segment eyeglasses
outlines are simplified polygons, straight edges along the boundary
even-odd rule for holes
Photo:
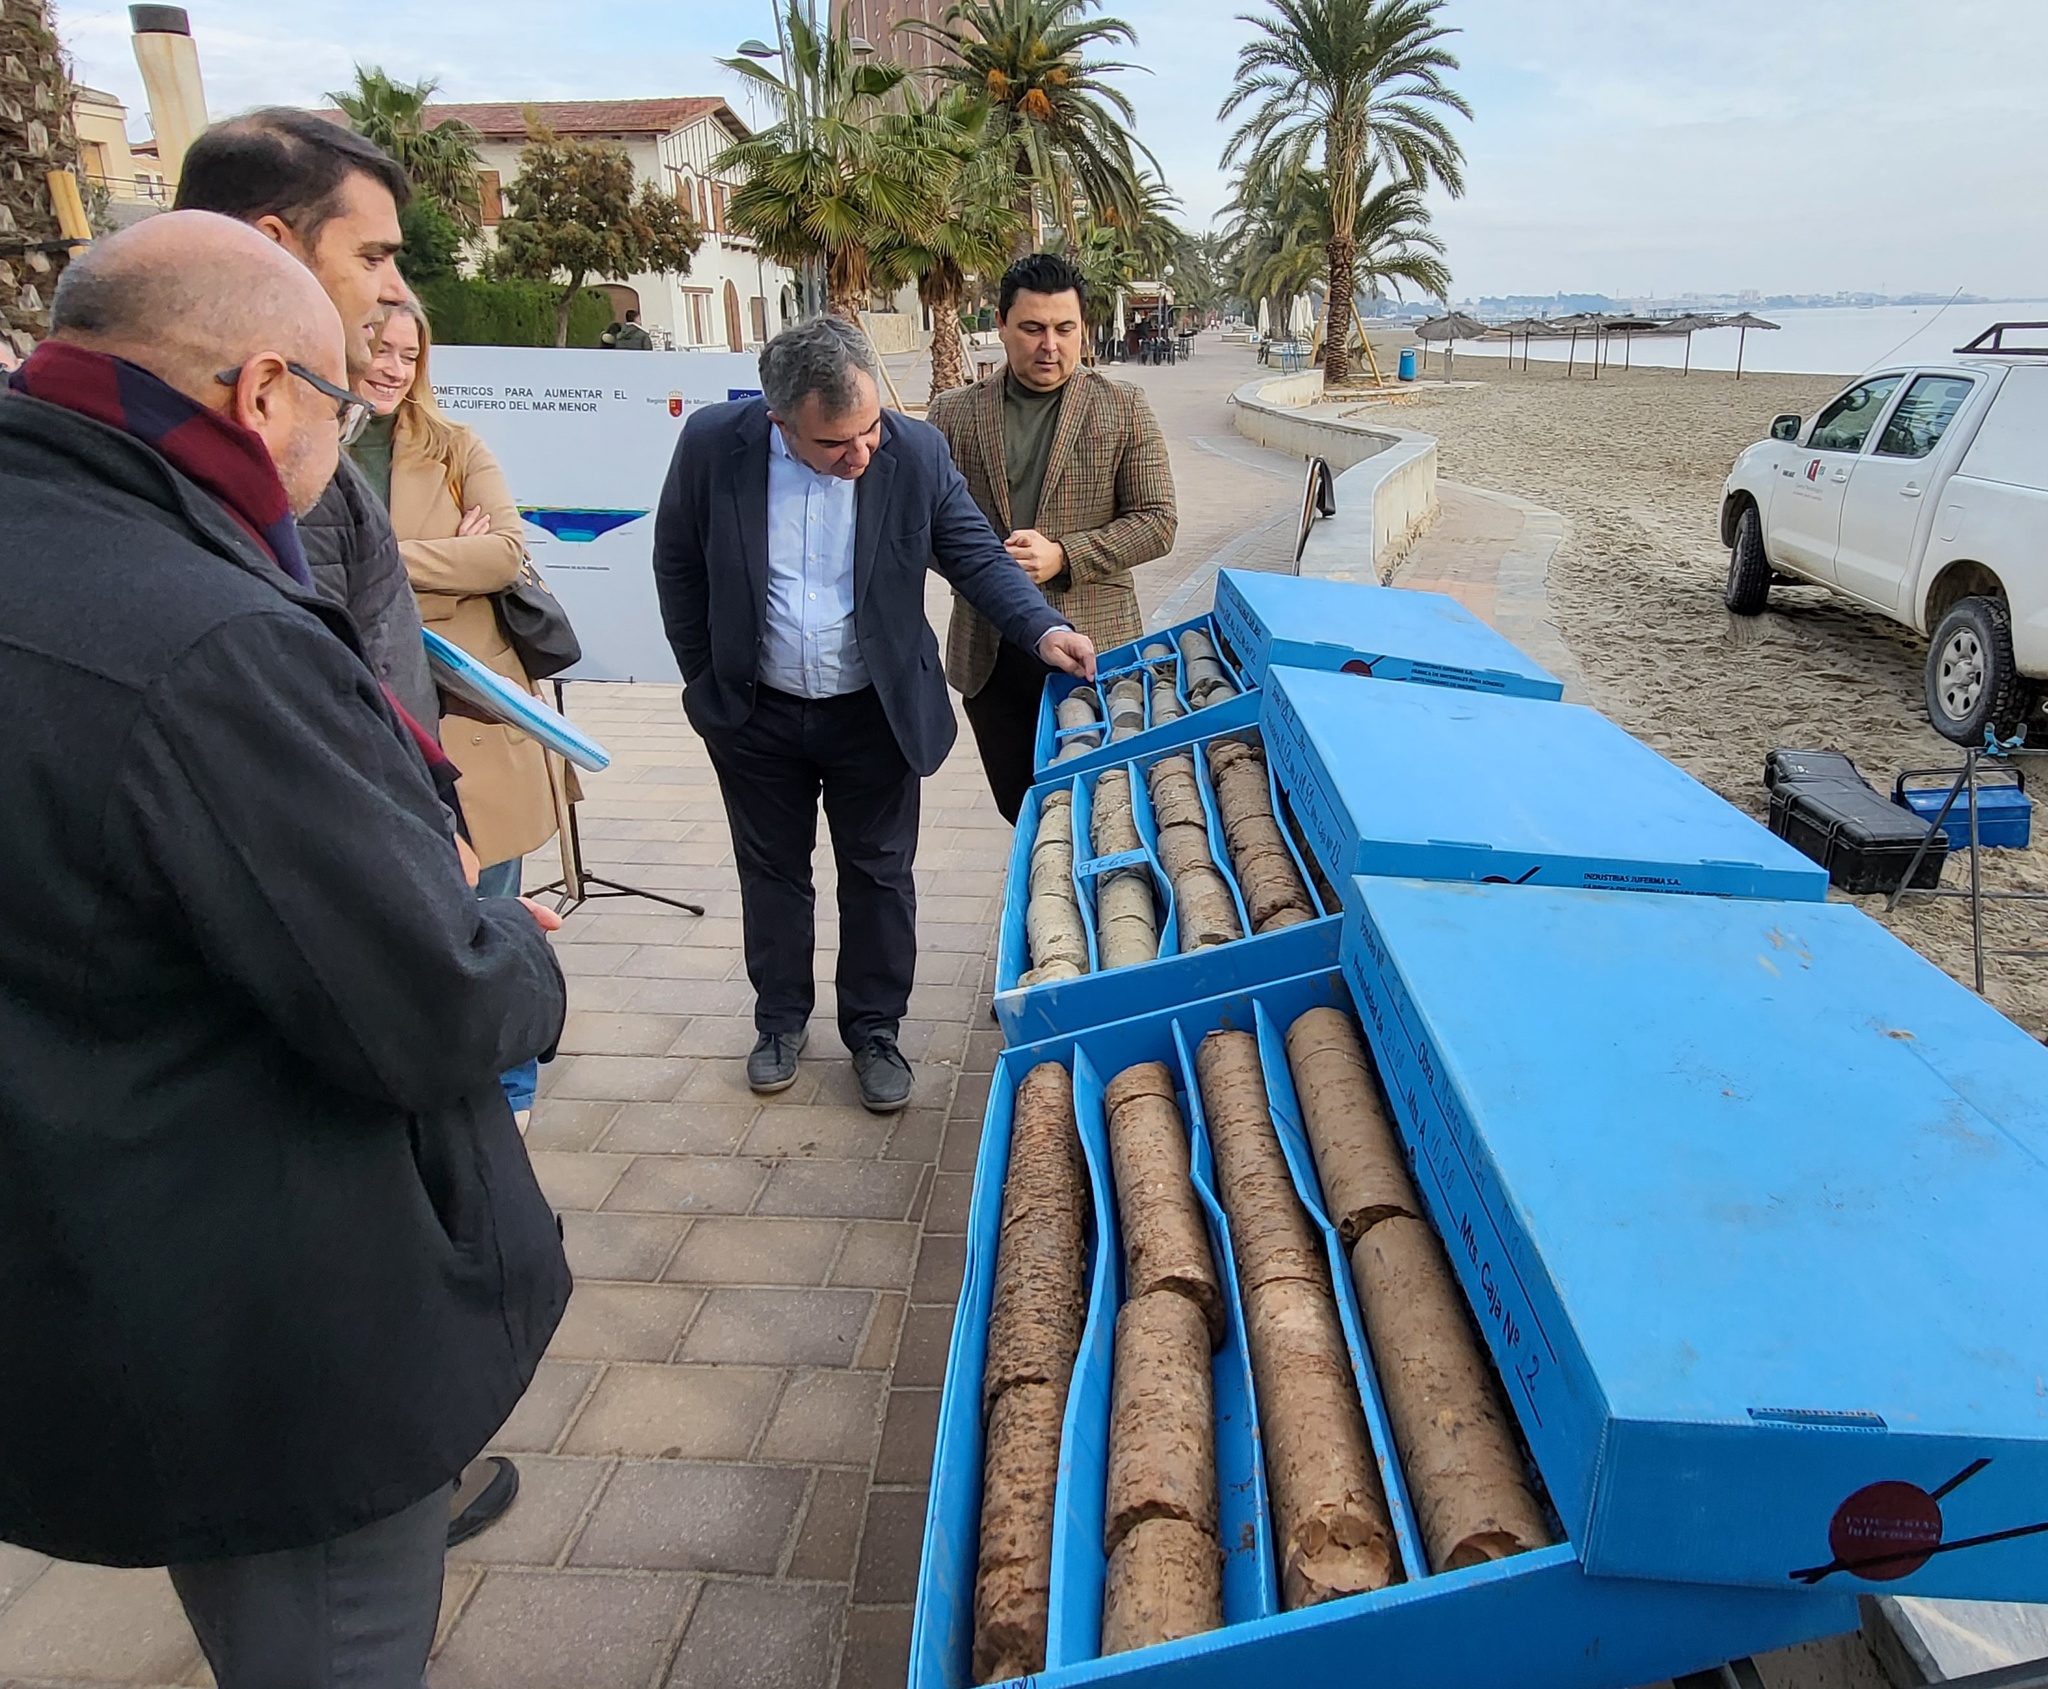
[[[336,419],[341,443],[345,448],[360,439],[375,411],[368,401],[328,381],[297,362],[287,362],[286,367],[289,373],[302,380],[324,395],[337,401]],[[238,383],[245,365],[215,373],[216,382],[232,387]]]

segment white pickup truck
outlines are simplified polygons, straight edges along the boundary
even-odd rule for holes
[[[1720,533],[1731,552],[1723,600],[1732,612],[1749,616],[1763,611],[1774,579],[1827,586],[1929,636],[1925,697],[1933,727],[1959,744],[1980,744],[1986,726],[2007,737],[2029,717],[2048,681],[2048,323],[2007,323],[1990,328],[1944,362],[1891,367],[1860,377],[1810,419],[1778,416],[1768,438],[1742,452],[1724,484]]]

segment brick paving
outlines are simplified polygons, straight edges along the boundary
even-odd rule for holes
[[[560,1213],[578,1287],[546,1361],[494,1446],[518,1458],[522,1495],[506,1519],[450,1556],[433,1689],[895,1689],[903,1683],[939,1388],[963,1263],[971,1175],[999,1036],[987,1017],[995,926],[1010,835],[989,801],[967,736],[923,792],[918,973],[902,1041],[916,1074],[911,1108],[891,1119],[866,1114],[831,1017],[837,935],[829,851],[820,857],[819,1014],[796,1086],[772,1100],[752,1096],[741,1067],[753,1033],[732,855],[712,773],[670,687],[575,686],[570,709],[615,755],[582,810],[587,860],[609,876],[704,903],[703,919],[634,898],[586,903],[558,936],[572,1004],[559,1059],[546,1069],[529,1141],[537,1175]],[[211,1682],[163,1573],[69,1566],[0,1545],[0,1689]],[[1182,544],[1140,579],[1148,610],[1216,562],[1262,559],[1277,519],[1290,539],[1297,470],[1230,433],[1225,398],[1254,368],[1247,354],[1208,343],[1191,365],[1117,372],[1149,387],[1169,438],[1181,494]],[[946,592],[934,578],[929,610],[942,627]],[[535,856],[528,879],[551,876],[551,858]]]

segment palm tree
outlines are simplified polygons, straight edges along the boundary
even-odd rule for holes
[[[1254,314],[1262,300],[1271,307],[1271,319],[1277,323],[1285,323],[1295,297],[1307,292],[1315,279],[1327,277],[1327,225],[1303,217],[1295,176],[1274,180],[1270,173],[1248,169],[1240,172],[1230,209],[1234,213],[1223,234],[1232,285]]]
[[[1325,296],[1334,302],[1328,317],[1329,335],[1349,343],[1350,313],[1346,304],[1361,294],[1377,300],[1390,285],[1398,298],[1404,282],[1428,297],[1445,298],[1451,282],[1443,241],[1431,228],[1431,216],[1420,190],[1404,179],[1377,185],[1374,172],[1367,171],[1352,218],[1353,261],[1348,282]],[[1236,203],[1259,208],[1242,213],[1240,282],[1249,299],[1277,299],[1280,313],[1317,278],[1328,280],[1327,251],[1333,222],[1326,179],[1320,171],[1305,170],[1274,184],[1249,172],[1241,178]]]
[[[917,276],[919,298],[932,317],[930,392],[935,394],[968,384],[971,379],[959,315],[973,277],[993,275],[1003,267],[1019,224],[1011,165],[1005,150],[984,145],[990,114],[987,102],[954,88],[933,107],[923,107],[912,87],[906,85],[907,127],[914,142],[951,153],[958,162],[932,224],[917,237],[889,242],[888,267]]]
[[[852,322],[878,287],[904,279],[899,257],[905,246],[932,233],[942,196],[959,165],[958,154],[932,143],[930,122],[904,110],[894,96],[908,72],[899,65],[862,62],[855,56],[848,18],[823,33],[809,27],[801,0],[791,0],[784,22],[788,49],[781,76],[744,57],[720,61],[764,92],[782,111],[778,122],[721,152],[713,167],[741,172],[747,177],[729,201],[728,217],[738,231],[754,239],[767,256],[795,268],[823,260],[829,311]]]
[[[1096,0],[955,0],[941,26],[910,18],[896,27],[926,36],[948,49],[937,74],[991,102],[994,139],[1006,144],[1014,161],[1020,225],[1014,250],[1020,256],[1042,244],[1047,227],[1057,227],[1077,241],[1076,198],[1099,220],[1114,212],[1133,219],[1141,210],[1137,153],[1158,169],[1158,162],[1129,132],[1137,117],[1127,97],[1104,78],[1110,73],[1141,67],[1087,56],[1091,49],[1114,43],[1136,44],[1135,31],[1120,18],[1084,16]]]
[[[1122,235],[1139,267],[1139,273],[1156,279],[1177,263],[1190,237],[1173,220],[1173,214],[1181,209],[1180,201],[1157,175],[1148,172],[1140,174],[1135,211],[1128,217],[1115,209],[1097,219],[1101,224],[1116,229]]]
[[[1225,149],[1224,162],[1241,159],[1272,181],[1299,174],[1318,153],[1332,215],[1325,256],[1331,298],[1340,298],[1355,271],[1357,218],[1367,174],[1377,164],[1419,191],[1434,180],[1454,196],[1462,193],[1462,149],[1445,120],[1446,112],[1470,117],[1469,105],[1443,78],[1459,64],[1443,43],[1455,31],[1437,20],[1444,0],[1267,0],[1272,15],[1243,17],[1258,33],[1241,47],[1232,90],[1218,115],[1226,119],[1247,106],[1251,108]],[[1338,384],[1350,373],[1348,335],[1332,335],[1325,355],[1326,382]]]
[[[468,125],[451,119],[428,126],[425,109],[439,87],[434,79],[407,84],[395,82],[380,68],[357,66],[355,88],[326,95],[349,119],[354,129],[397,160],[415,190],[435,200],[465,234],[474,236],[481,228],[478,133]]]

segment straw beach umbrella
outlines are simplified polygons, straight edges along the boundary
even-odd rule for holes
[[[1445,360],[1445,373],[1447,379],[1451,371],[1455,340],[1463,338],[1479,339],[1486,333],[1489,326],[1466,314],[1457,312],[1450,312],[1443,316],[1427,320],[1416,326],[1414,333],[1425,342],[1440,340],[1446,343]]]
[[[1624,341],[1625,370],[1632,365],[1632,338],[1635,333],[1657,331],[1664,326],[1661,320],[1641,317],[1614,316],[1605,319],[1603,325],[1610,340],[1613,335],[1620,334]]]
[[[1602,319],[1593,313],[1578,313],[1551,320],[1549,327],[1552,333],[1559,334],[1569,333],[1571,342],[1568,352],[1568,379],[1575,367],[1577,339],[1581,333],[1593,333],[1596,337]],[[1597,378],[1597,359],[1594,371]]]
[[[1752,329],[1763,330],[1778,330],[1782,325],[1758,317],[1748,312],[1743,312],[1736,315],[1719,319],[1714,326],[1721,327],[1736,327],[1740,331],[1735,379],[1739,381],[1741,377],[1747,332]]]
[[[1659,331],[1669,333],[1683,333],[1685,337],[1685,351],[1682,375],[1689,375],[1691,340],[1693,334],[1701,329],[1717,326],[1716,319],[1707,315],[1691,313],[1664,320]]]
[[[1508,340],[1510,368],[1512,364],[1514,339],[1519,335],[1523,341],[1523,357],[1522,368],[1526,371],[1529,354],[1529,342],[1537,335],[1550,336],[1553,326],[1548,320],[1531,317],[1527,317],[1496,326],[1491,332],[1504,335]]]

